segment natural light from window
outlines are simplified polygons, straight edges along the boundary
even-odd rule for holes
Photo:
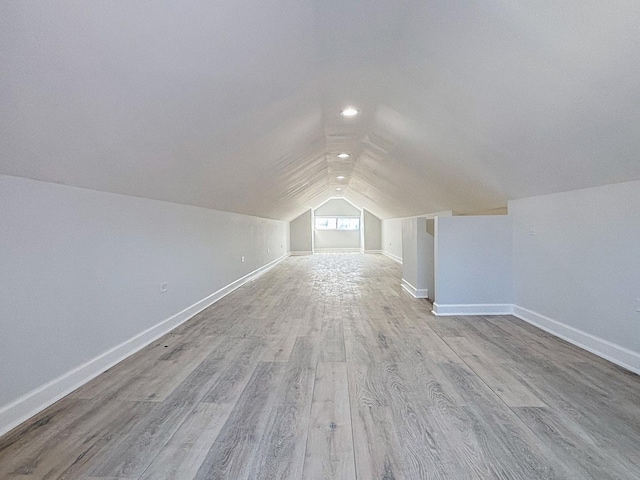
[[[360,218],[356,217],[315,217],[315,226],[316,230],[359,230],[360,224]]]

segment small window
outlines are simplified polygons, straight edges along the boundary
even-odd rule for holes
[[[339,217],[315,217],[315,228],[318,230],[359,230],[360,220],[359,218]]]
[[[337,218],[337,230],[359,230],[359,226],[360,220],[359,218]]]
[[[337,227],[337,218],[333,217],[315,217],[315,228],[321,230],[335,230]]]

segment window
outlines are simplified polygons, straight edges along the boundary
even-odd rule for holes
[[[318,230],[359,230],[360,222],[360,218],[356,217],[315,217],[315,228]]]

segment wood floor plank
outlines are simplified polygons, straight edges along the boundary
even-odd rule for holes
[[[586,430],[579,424],[573,420],[555,412],[547,407],[520,407],[513,410],[527,426],[542,440],[556,450],[562,453],[561,459],[572,471],[581,472],[582,478],[597,480],[612,480],[621,478],[619,471],[624,473],[622,478],[640,478],[640,466],[637,462],[632,463],[619,454],[618,449],[600,449]],[[611,465],[616,462],[616,468],[612,470]]]
[[[317,366],[311,412],[311,417],[306,449],[303,478],[311,480],[319,479],[336,480],[355,480],[355,469],[348,385],[347,368],[345,363],[331,363],[319,362]]]
[[[139,423],[129,436],[104,455],[95,467],[89,473],[95,476],[139,476],[143,473],[198,403],[223,373],[230,362],[229,354],[233,355],[242,345],[235,343],[221,343],[216,351],[212,353],[199,365],[192,372],[172,394],[163,401],[156,404],[152,411]]]
[[[640,478],[640,377],[510,316],[434,317],[430,302],[412,298],[400,287],[401,266],[380,255],[330,254],[291,258],[223,298],[188,321],[0,438],[0,479],[156,480],[161,479],[410,479],[503,480],[522,479],[634,480]]]
[[[178,480],[194,478],[199,468],[216,439],[233,408],[233,404],[199,403],[185,421],[153,460],[147,469],[140,478],[140,480]]]
[[[265,430],[275,405],[277,393],[283,376],[285,364],[274,362],[270,363],[260,363],[255,370],[247,386],[243,392],[213,445],[207,454],[194,478],[198,480],[219,479],[241,479],[248,478],[248,470],[255,455],[259,441]]]

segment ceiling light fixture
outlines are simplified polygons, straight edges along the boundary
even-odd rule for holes
[[[344,180],[345,178],[346,177],[341,175],[336,177],[338,180]]]
[[[343,189],[340,187],[338,187],[334,190],[339,191]]]
[[[350,157],[350,154],[346,153],[340,153],[336,156],[341,159],[346,159]]]
[[[354,107],[347,107],[341,111],[341,115],[345,117],[351,117],[356,116],[359,112],[359,110]]]

